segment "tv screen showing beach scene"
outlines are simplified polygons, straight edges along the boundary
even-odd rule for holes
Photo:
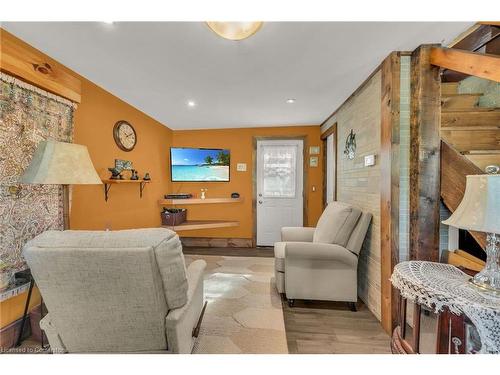
[[[173,182],[204,182],[208,181],[221,182],[228,182],[230,179],[230,154],[229,150],[223,149],[182,148],[171,148],[171,178]]]

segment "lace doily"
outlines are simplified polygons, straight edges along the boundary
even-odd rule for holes
[[[468,282],[470,277],[452,265],[422,261],[406,261],[395,266],[391,279],[393,286],[398,289],[403,297],[419,304],[424,305],[438,313],[445,307],[457,315],[466,314],[478,330],[482,345],[481,353],[500,353],[500,299],[482,293]]]

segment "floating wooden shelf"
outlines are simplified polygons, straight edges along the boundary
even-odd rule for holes
[[[241,198],[210,198],[202,199],[198,198],[180,199],[162,199],[158,201],[159,205],[164,206],[182,205],[205,204],[218,204],[235,203],[239,203],[244,201],[244,199],[240,197]]]
[[[139,184],[140,198],[142,198],[142,194],[145,186],[146,184],[151,182],[151,180],[142,180],[144,179],[136,180],[128,180],[122,179],[124,180],[114,179],[104,179],[106,180],[102,180],[102,181],[104,185],[105,201],[108,201],[109,195],[109,191],[111,187],[112,184]]]
[[[176,231],[192,230],[205,229],[219,228],[228,227],[234,227],[239,226],[239,221],[230,221],[208,220],[189,220],[177,226],[162,226],[162,227]]]

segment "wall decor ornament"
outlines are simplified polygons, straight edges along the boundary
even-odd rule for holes
[[[351,160],[354,159],[356,150],[356,138],[355,140],[356,135],[353,130],[352,128],[349,134],[346,139],[346,141],[344,153],[347,157],[347,158]]]
[[[119,159],[115,159],[115,168],[122,170],[131,170],[133,169],[133,165],[131,161]]]
[[[10,265],[16,271],[26,268],[21,252],[25,243],[37,235],[47,230],[63,230],[63,194],[61,185],[38,185],[20,184],[18,180],[30,163],[34,152],[40,141],[50,139],[66,142],[72,142],[73,134],[73,112],[77,105],[72,102],[40,89],[6,74],[0,73],[0,193],[0,260]]]

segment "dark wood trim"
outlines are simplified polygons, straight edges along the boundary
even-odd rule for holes
[[[249,248],[253,247],[253,242],[251,238],[223,238],[201,237],[181,237],[180,239],[183,245],[189,247],[219,248]]]
[[[482,24],[477,27],[468,34],[461,39],[449,46],[450,48],[470,51],[475,52],[480,50],[487,44],[500,35],[500,27],[492,25]]]
[[[420,304],[416,303],[414,304],[413,319],[413,327],[412,331],[413,335],[413,349],[415,353],[419,353],[420,351],[420,342],[421,320],[421,312],[422,308]]]
[[[185,255],[215,256],[224,256],[257,257],[266,257],[270,258],[274,257],[274,249],[271,247],[247,248],[223,247],[218,248],[216,247],[191,247],[187,246],[182,248]]]
[[[431,50],[437,48],[436,45],[421,45],[411,55],[411,94],[410,125],[410,164],[409,197],[410,209],[409,232],[409,247],[410,259],[418,260],[439,261],[439,228],[440,218],[439,214],[440,192],[440,123],[441,113],[440,90],[440,72],[439,67],[431,64]]]
[[[322,170],[323,174],[322,193],[322,201],[323,209],[326,207],[327,203],[327,151],[327,140],[326,138],[322,138],[323,148],[323,163]]]
[[[401,328],[401,336],[404,340],[406,336],[406,326],[407,306],[407,300],[400,295],[398,290],[399,310],[399,320]]]
[[[336,122],[324,132],[321,135],[321,140],[325,140],[332,134],[336,132],[337,124]]]
[[[252,239],[253,246],[256,247],[257,225],[257,195],[257,145],[258,141],[273,140],[303,140],[303,226],[308,226],[308,200],[309,196],[308,179],[308,160],[308,147],[309,147],[307,135],[299,135],[297,136],[253,136],[252,163],[252,216],[253,220]]]
[[[397,317],[398,309],[396,289],[391,286],[390,277],[395,266],[399,261],[399,191],[400,169],[399,155],[400,135],[400,55],[394,51],[384,60],[381,70],[381,86],[382,92],[381,101],[381,148],[380,153],[381,187],[380,196],[381,236],[381,323],[388,334],[394,331],[397,324]]]
[[[429,60],[432,65],[443,68],[449,69],[466,74],[483,78],[497,82],[500,82],[500,56],[479,53],[440,47],[432,47],[430,53]]]
[[[449,344],[450,318],[450,314],[449,309],[445,307],[438,315],[437,333],[436,350],[436,354],[449,354]]]
[[[450,345],[449,343],[450,354],[465,354],[465,327],[464,316],[452,313],[449,314],[450,322],[449,320],[450,328]]]
[[[333,135],[333,143],[334,147],[333,154],[333,172],[334,186],[333,199],[336,200],[337,198],[337,150],[338,148],[337,139],[338,134],[337,129],[337,123],[334,123],[326,132],[321,135],[321,138],[323,142],[323,208],[325,208],[327,204],[327,142],[327,138],[331,135]]]
[[[70,210],[72,191],[72,186],[70,185],[62,185],[63,208],[63,230],[67,230],[71,229],[70,224]]]
[[[383,62],[378,65],[362,83],[350,96],[331,113],[320,125],[321,126],[322,126],[328,122],[338,111],[341,108],[347,103],[359,94],[366,85],[371,79],[381,68],[384,62]],[[400,51],[398,52],[400,56],[410,56],[412,52],[406,51]]]
[[[414,354],[413,349],[411,347],[402,336],[401,332],[401,328],[402,327],[398,326],[394,329],[392,336],[391,343],[391,349],[393,354]]]

